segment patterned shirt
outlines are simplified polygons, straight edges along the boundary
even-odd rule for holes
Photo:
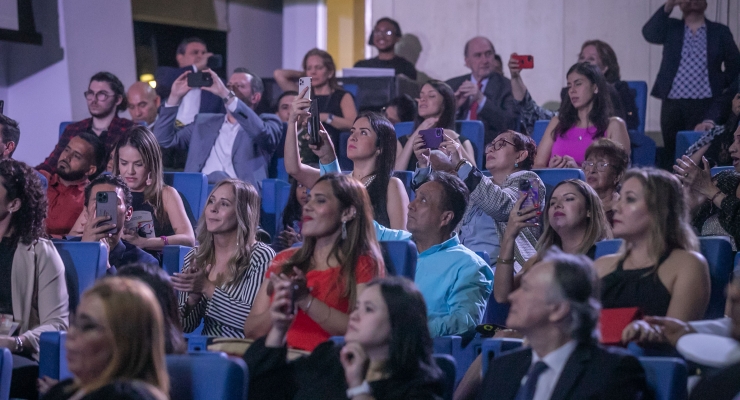
[[[706,25],[702,25],[696,32],[692,34],[691,30],[686,24],[684,27],[684,37],[679,66],[670,91],[668,95],[668,99],[703,99],[712,97],[712,90],[709,82],[707,58],[707,30]]]
[[[97,135],[92,129],[92,118],[88,118],[68,125],[65,129],[52,153],[40,164],[36,168],[37,170],[55,173],[59,157],[69,142],[71,138],[82,132],[87,132]],[[109,155],[115,145],[127,130],[135,124],[130,120],[117,117],[114,117],[107,130],[102,132],[99,137],[106,147],[106,155]],[[105,167],[105,162],[101,164]]]
[[[85,188],[89,182],[87,180],[77,184],[66,186],[60,181],[57,174],[51,174],[46,171],[41,171],[48,181],[48,185],[46,193],[48,202],[47,215],[45,222],[47,233],[55,237],[61,237],[69,233],[84,207],[84,192]]]
[[[244,338],[244,323],[250,312],[255,297],[263,281],[267,269],[275,255],[274,250],[264,243],[257,242],[253,248],[249,265],[241,280],[230,285],[222,285],[216,288],[211,299],[206,299],[204,295],[198,304],[188,309],[186,304],[188,293],[184,292],[179,292],[179,309],[184,332],[191,332],[198,327],[202,319],[205,323],[201,334],[207,336]],[[184,258],[183,272],[188,270],[195,260],[195,256],[198,248],[194,247]]]

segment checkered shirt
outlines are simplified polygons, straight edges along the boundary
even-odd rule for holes
[[[685,25],[684,30],[684,38],[678,70],[673,82],[671,90],[668,95],[668,99],[703,99],[712,97],[712,90],[709,82],[707,62],[707,30],[706,25],[701,26],[693,35],[691,29]]]

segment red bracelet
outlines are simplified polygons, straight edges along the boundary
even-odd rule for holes
[[[169,245],[168,240],[169,239],[165,236],[160,236],[160,240],[161,238],[165,246]]]

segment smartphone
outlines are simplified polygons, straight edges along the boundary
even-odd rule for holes
[[[188,86],[192,88],[209,87],[213,85],[213,80],[211,75],[207,72],[194,72],[187,75]]]
[[[320,124],[320,114],[318,108],[317,100],[313,100],[309,109],[310,115],[307,126],[309,137],[308,143],[320,147],[322,143],[321,138],[319,133],[321,125]]]
[[[3,114],[4,108],[4,100],[0,100],[0,114]]]
[[[210,56],[207,61],[207,68],[212,69],[212,70],[221,68],[223,64],[223,59],[222,55],[218,54],[217,54]]]
[[[534,67],[534,63],[533,56],[531,55],[514,55],[513,58],[517,60],[518,60],[519,66],[522,69],[533,69]]]
[[[432,149],[438,149],[440,145],[443,141],[444,135],[444,128],[433,128],[431,129],[421,130],[419,133],[423,139],[425,143],[425,148]]]
[[[310,93],[311,95],[311,77],[303,77],[299,78],[299,88],[298,93],[300,94],[304,89],[304,88],[308,87],[308,90],[305,95],[304,98],[310,100],[311,98]]]
[[[117,193],[114,191],[102,191],[96,193],[96,218],[102,216],[110,216],[111,220],[101,223],[104,224],[114,224],[118,225],[117,216]],[[107,233],[116,233],[116,227],[115,227],[107,231]]]
[[[296,283],[291,284],[291,299],[290,310],[290,314],[295,314],[297,297],[300,290],[300,286]]]
[[[526,195],[528,196],[521,205],[520,209],[522,209],[534,206],[539,207],[540,202],[539,195],[539,186],[536,178],[530,179],[520,179],[519,184],[520,197]],[[527,220],[527,222],[534,223],[538,221],[538,217],[534,217]]]

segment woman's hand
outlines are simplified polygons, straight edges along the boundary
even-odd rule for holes
[[[525,194],[521,195],[512,208],[510,212],[504,235],[513,241],[517,237],[522,230],[528,227],[534,227],[539,226],[539,222],[527,222],[531,219],[538,219],[541,214],[538,204],[529,207],[521,208],[528,195],[526,192]]]
[[[271,274],[269,278],[273,291],[273,298],[269,309],[272,322],[272,329],[276,331],[279,335],[284,336],[290,327],[294,319],[296,310],[292,310],[292,302],[293,282],[290,278],[283,274]]]
[[[690,157],[685,155],[680,159],[675,160],[677,164],[672,167],[674,171],[681,181],[686,187],[690,187],[692,191],[697,192],[710,199],[718,190],[712,181],[710,168],[707,159],[702,156],[703,169],[696,165]]]
[[[410,138],[411,144],[418,163],[418,168],[426,168],[429,164],[430,149],[427,148],[425,142],[421,136],[415,131]]]
[[[660,329],[656,326],[654,326],[643,320],[638,320],[632,322],[625,327],[622,334],[622,343],[627,343],[633,341],[640,343],[652,342],[653,343],[663,342],[665,340]]]
[[[669,342],[674,347],[676,346],[677,342],[683,335],[696,332],[688,323],[671,317],[652,317],[645,317],[645,321],[650,324],[659,328],[662,334],[663,338]]]
[[[518,60],[514,58],[517,54],[516,53],[512,53],[508,62],[508,66],[510,73],[511,79],[514,79],[520,77],[521,69],[520,65]]]
[[[138,235],[137,231],[134,229],[124,229],[122,239],[140,248],[144,248],[147,238],[142,237]]]
[[[309,148],[319,157],[321,163],[325,165],[333,162],[337,158],[336,153],[333,142],[327,132],[322,123],[320,123],[320,127],[319,136],[321,140],[321,144],[317,146],[318,145],[309,144]]]
[[[298,242],[302,241],[301,235],[295,231],[292,227],[288,226],[285,230],[281,231],[278,236],[277,241],[280,246],[284,248],[289,248]]]
[[[309,89],[307,86],[298,96],[297,95],[291,105],[291,110],[289,115],[288,124],[295,124],[298,119],[306,120],[310,114],[308,110],[312,101],[303,97]]]
[[[211,269],[211,265],[209,265],[204,269],[196,267],[190,268],[182,273],[174,273],[171,279],[174,288],[179,291],[197,295],[201,295],[204,294],[212,296],[213,292],[215,289],[215,284],[208,279],[209,274]]]
[[[345,372],[345,378],[349,388],[360,386],[364,380],[367,369],[368,368],[369,360],[364,350],[361,345],[355,342],[347,342],[340,352],[340,360]]]

